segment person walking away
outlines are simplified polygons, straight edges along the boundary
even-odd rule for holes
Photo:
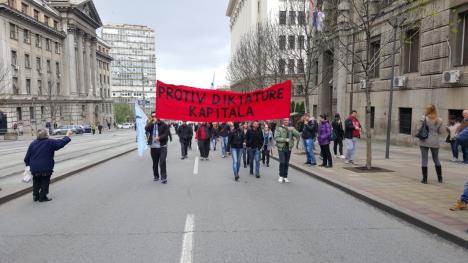
[[[434,162],[439,184],[443,182],[441,163],[439,159],[439,136],[442,131],[442,120],[438,116],[435,105],[429,104],[425,110],[425,115],[422,117],[417,126],[417,131],[423,128],[424,124],[427,127],[428,135],[427,139],[419,139],[419,143],[421,152],[421,161],[422,179],[420,183],[427,184],[428,170],[428,153],[430,149],[432,157]]]
[[[167,145],[169,133],[169,129],[168,125],[156,117],[156,113],[152,113],[152,121],[146,125],[145,130],[149,136],[147,142],[149,146],[150,144],[152,163],[153,161],[153,180],[158,182],[161,178],[161,183],[166,184],[167,182],[167,177],[166,162],[168,150]]]
[[[18,124],[16,123],[13,124],[14,133],[18,136],[19,136],[18,128]]]
[[[196,134],[196,140],[197,140],[200,153],[200,160],[208,160],[209,153],[210,149],[210,141],[211,135],[210,130],[207,123],[203,122],[198,128]]]
[[[459,210],[463,210],[467,209],[468,199],[468,181],[467,181],[464,186],[464,190],[462,195],[461,195],[459,200],[457,200],[455,204],[449,209],[453,211]],[[457,136],[457,143],[461,145],[463,146],[461,147],[468,147],[468,122],[463,122],[461,126],[461,130],[459,130],[459,132]],[[468,114],[468,110],[465,110],[467,114]]]
[[[269,127],[267,123],[265,123],[264,128],[262,132],[263,137],[262,154],[262,163],[268,167],[269,167],[270,157],[270,152],[272,148],[274,143],[273,140],[273,134]]]
[[[300,139],[300,133],[293,127],[288,126],[289,122],[289,118],[283,118],[281,126],[276,128],[274,136],[278,150],[278,155],[280,164],[279,167],[279,175],[278,182],[283,183],[289,183],[288,174],[289,162],[291,154],[291,151],[294,145],[294,136],[296,139]]]
[[[212,147],[213,151],[216,151],[217,139],[218,141],[219,133],[219,124],[217,123],[212,123],[211,136],[211,149]]]
[[[468,109],[465,109],[463,112],[463,116],[464,120],[461,123],[460,127],[459,127],[457,132],[459,134],[463,131],[468,127]],[[468,165],[468,144],[461,144],[462,147],[461,146],[463,157],[463,164]],[[460,146],[460,143],[458,143],[459,144]]]
[[[307,158],[305,163],[306,165],[315,166],[316,162],[314,150],[314,145],[316,137],[318,126],[316,122],[311,120],[307,114],[305,114],[303,118],[302,129],[302,137],[304,142],[304,146],[306,153],[306,158]]]
[[[346,158],[343,154],[343,145],[344,133],[343,124],[341,120],[340,114],[337,113],[332,123],[332,127],[333,131],[332,135],[332,139],[334,143],[333,148],[334,154],[336,158],[340,157],[342,159]],[[338,153],[338,149],[339,151],[339,156]]]
[[[240,128],[238,123],[234,123],[233,126],[232,130],[230,130],[228,137],[228,142],[231,152],[233,164],[232,164],[235,181],[238,181],[239,177],[239,172],[241,163],[240,159],[241,157],[241,153],[245,139],[243,130]]]
[[[189,125],[184,121],[178,128],[176,132],[179,138],[179,139],[181,146],[181,158],[182,160],[187,158],[187,155],[189,143],[192,139],[193,137],[193,131],[191,126]]]
[[[226,123],[222,123],[218,128],[218,134],[220,139],[221,149],[222,150],[221,155],[222,158],[226,158],[225,157],[227,153],[227,148],[229,131],[229,127]]]
[[[55,162],[54,161],[54,153],[66,145],[71,141],[72,130],[68,130],[65,137],[61,139],[50,139],[49,136],[48,130],[44,129],[39,129],[37,133],[37,139],[31,143],[27,151],[24,161],[25,165],[30,167],[30,170],[33,177],[33,201],[45,202],[53,200],[48,198],[50,179],[53,172]]]
[[[321,152],[323,155],[323,161],[321,165],[319,166],[323,167],[330,168],[333,166],[332,161],[332,156],[330,150],[330,145],[332,134],[332,128],[330,122],[329,122],[327,114],[323,114],[321,115],[320,116],[320,121],[319,130],[318,141],[321,148]]]
[[[446,142],[450,143],[452,152],[452,159],[450,159],[454,162],[458,162],[459,150],[459,146],[456,139],[456,136],[458,132],[458,128],[459,128],[461,124],[458,120],[452,119],[453,120],[449,120],[449,122],[446,128],[446,130],[448,134],[446,141]]]
[[[93,135],[95,135],[96,130],[96,126],[93,122],[93,124],[91,124],[91,130]]]
[[[345,125],[345,131],[344,135],[346,148],[345,163],[350,164],[354,164],[354,163],[356,152],[358,141],[360,138],[360,132],[362,127],[358,119],[357,118],[357,112],[356,110],[352,110],[349,117],[345,120],[344,127]]]
[[[52,132],[51,123],[50,122],[46,122],[45,126],[49,133],[50,135]]]
[[[247,148],[246,141],[244,141],[243,146],[242,152],[242,156],[244,167],[245,169],[249,163],[249,159],[247,155]],[[243,124],[243,128],[242,128],[244,135],[244,139],[246,139],[246,136],[249,129],[249,125],[248,122],[244,122]]]
[[[247,131],[246,138],[246,144],[248,151],[249,162],[250,168],[250,174],[253,175],[254,162],[255,160],[255,174],[256,178],[260,178],[260,152],[262,148],[263,144],[263,135],[260,129],[258,120],[252,123],[252,128]]]
[[[103,125],[100,123],[98,123],[98,128],[99,134],[102,134]]]

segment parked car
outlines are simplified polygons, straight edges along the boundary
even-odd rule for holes
[[[80,126],[78,125],[63,125],[53,130],[53,135],[65,135],[68,130],[70,130],[75,134],[82,134],[84,133],[84,129]]]
[[[91,133],[92,132],[91,127],[90,125],[83,125],[81,126],[85,134],[86,133]]]
[[[123,129],[129,129],[133,128],[133,125],[129,123],[123,123],[122,126]]]

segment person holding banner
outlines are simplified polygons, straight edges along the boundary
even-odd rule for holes
[[[276,128],[275,134],[274,136],[278,150],[278,154],[280,163],[279,170],[279,177],[278,182],[283,183],[289,183],[288,177],[289,159],[290,161],[291,151],[294,145],[294,137],[299,140],[301,135],[295,128],[289,125],[289,118],[283,118],[281,126]]]
[[[181,158],[182,160],[187,158],[187,153],[189,144],[193,137],[193,131],[191,126],[189,125],[184,121],[178,128],[176,132],[179,137],[179,138],[181,145]]]
[[[210,149],[210,144],[211,132],[210,128],[206,122],[202,122],[199,126],[196,132],[196,140],[197,140],[200,153],[200,160],[208,160],[209,153]]]
[[[238,181],[239,177],[240,163],[240,157],[243,146],[245,139],[243,130],[239,127],[239,124],[235,123],[232,130],[230,131],[229,135],[228,142],[231,152],[233,164],[232,166],[235,179],[235,181]]]
[[[250,167],[250,174],[253,175],[253,170],[254,162],[255,160],[255,174],[256,178],[260,178],[260,149],[262,148],[263,142],[263,135],[261,130],[260,130],[258,121],[254,121],[252,124],[252,128],[247,131],[246,136],[246,145],[248,150],[248,154]]]
[[[166,184],[167,182],[166,160],[167,156],[167,145],[169,134],[169,126],[157,118],[155,113],[152,113],[153,120],[145,126],[145,131],[149,134],[147,142],[151,149],[151,155],[153,163],[153,171],[154,181],[158,181],[160,179],[159,172],[159,167],[161,172],[161,183]]]

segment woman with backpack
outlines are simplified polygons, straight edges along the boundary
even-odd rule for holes
[[[422,179],[420,183],[427,184],[428,170],[428,152],[431,151],[432,158],[434,162],[437,176],[439,184],[443,182],[442,169],[438,154],[440,146],[439,141],[439,136],[442,132],[443,128],[442,124],[442,119],[439,118],[437,113],[436,108],[433,104],[429,104],[425,110],[425,115],[422,117],[417,126],[417,132],[416,136],[419,140],[421,155],[422,161],[421,159]]]
[[[323,156],[323,163],[319,166],[329,168],[333,167],[332,158],[330,150],[330,145],[332,133],[332,128],[330,123],[326,114],[321,114],[320,117],[319,131],[318,140],[321,150],[321,152]]]

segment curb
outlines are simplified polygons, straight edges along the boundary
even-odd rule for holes
[[[355,188],[351,186],[330,178],[325,177],[292,163],[290,163],[290,167],[306,174],[327,184],[337,188],[352,196],[392,215],[404,220],[433,234],[440,236],[446,240],[468,249],[468,235],[464,235],[463,233],[450,229],[444,225],[422,215],[416,214],[405,208],[396,205],[388,201],[361,190]],[[278,157],[270,157],[273,159],[279,162]]]
[[[75,170],[70,171],[52,178],[50,182],[51,184],[59,181],[78,173],[98,165],[108,161],[119,157],[129,153],[136,150],[138,148],[134,147],[136,148],[133,148],[109,157],[99,161],[82,167]],[[25,195],[32,192],[32,186],[30,186],[26,188],[10,194],[2,197],[0,199],[0,205],[24,195]]]

